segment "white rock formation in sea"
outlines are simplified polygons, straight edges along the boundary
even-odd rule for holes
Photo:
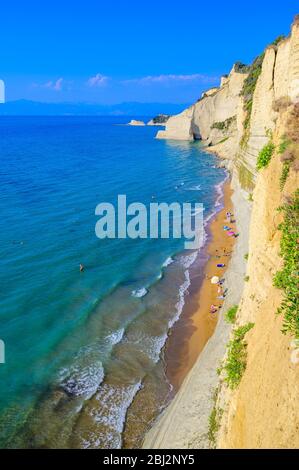
[[[136,120],[132,119],[128,124],[128,125],[133,126],[145,126],[145,123],[144,122],[140,120]]]
[[[194,106],[191,106],[178,115],[170,117],[166,124],[166,130],[159,130],[156,137],[162,139],[189,140],[193,140],[194,138],[191,127],[191,123],[193,115],[193,110]]]

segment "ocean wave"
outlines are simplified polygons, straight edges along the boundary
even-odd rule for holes
[[[143,298],[146,294],[147,296],[148,291],[149,290],[144,287],[142,288],[140,288],[132,291],[131,295],[134,297],[139,298]]]
[[[223,198],[224,192],[224,187],[225,183],[229,177],[229,173],[227,171],[224,179],[219,184],[215,185],[216,194],[217,194],[216,200],[214,205],[215,207],[219,207],[221,204],[221,199]]]
[[[168,257],[164,262],[162,265],[163,269],[164,268],[168,266],[174,262],[174,259],[172,257]]]
[[[193,186],[189,188],[186,188],[186,190],[191,191],[200,191],[201,189],[201,184],[199,184],[194,186]]]
[[[123,386],[113,386],[103,383],[95,397],[96,401],[101,404],[93,408],[88,412],[93,419],[95,424],[95,431],[80,439],[83,448],[99,448],[114,449],[121,448],[122,444],[122,434],[128,409],[137,393],[141,387],[141,380],[133,385]]]
[[[215,210],[210,213],[204,220],[204,227],[207,227],[210,222],[210,221],[220,210],[222,205],[221,202],[222,198],[223,200],[224,192],[224,185],[228,178],[229,178],[229,174],[230,173],[226,172],[226,177],[219,184],[215,185],[215,188],[217,196],[214,204]],[[207,238],[207,235],[205,232],[205,242]]]
[[[195,261],[197,257],[198,253],[198,251],[195,251],[190,254],[186,255],[181,258],[181,263],[185,268],[189,268]]]
[[[113,332],[105,337],[105,341],[106,341],[113,346],[117,344],[122,340],[125,330],[124,328],[120,328],[120,329]]]
[[[176,310],[176,313],[174,317],[169,321],[168,325],[169,329],[173,327],[173,325],[177,322],[181,315],[185,304],[185,296],[191,283],[189,271],[187,269],[185,272],[185,280],[183,284],[181,286],[179,290],[179,299],[175,306]]]
[[[104,369],[101,361],[97,361],[91,364],[83,366],[80,363],[72,365],[69,369],[65,369],[61,371],[61,375],[66,375],[65,379],[60,382],[60,385],[65,391],[68,395],[77,396],[83,396],[87,399],[91,398],[96,392],[98,388],[102,382],[104,378]]]
[[[136,345],[137,349],[141,351],[155,363],[159,362],[161,351],[166,341],[168,336],[167,332],[157,336],[146,335],[140,332],[136,339],[130,341],[130,343]]]
[[[198,209],[196,209],[191,211],[191,216],[194,216],[202,212],[204,212],[204,208],[202,207]]]

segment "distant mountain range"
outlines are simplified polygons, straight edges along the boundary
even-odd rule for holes
[[[0,105],[0,115],[99,115],[122,116],[147,116],[152,117],[158,114],[166,114],[170,115],[179,113],[189,105],[187,104],[155,103],[148,103],[130,102],[111,105],[107,105],[84,103],[46,103],[27,100],[19,100],[15,101],[9,101]]]

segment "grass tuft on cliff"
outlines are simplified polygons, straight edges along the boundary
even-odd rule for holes
[[[218,387],[214,390],[213,397],[213,407],[211,413],[209,417],[208,436],[211,448],[215,448],[216,446],[216,441],[217,433],[219,430],[220,426],[220,422],[223,412],[222,408],[217,407],[217,404],[219,389]]]
[[[256,58],[248,69],[248,76],[245,80],[240,94],[243,96],[244,102],[244,109],[246,112],[246,116],[243,124],[244,128],[244,132],[241,141],[241,147],[245,147],[247,144],[249,136],[249,131],[250,123],[253,101],[253,97],[257,82],[262,70],[262,66],[265,54],[264,52]]]
[[[223,369],[226,373],[225,379],[230,389],[235,389],[239,384],[241,380],[243,374],[246,368],[247,356],[247,344],[245,340],[245,337],[248,331],[252,329],[254,325],[253,323],[248,323],[234,330],[233,334],[233,338],[228,344],[228,349],[227,358],[225,363]]]
[[[289,333],[297,339],[299,339],[299,189],[297,189],[293,196],[286,201],[285,204],[278,209],[284,216],[283,222],[278,227],[282,233],[280,245],[280,253],[283,259],[283,268],[274,275],[274,286],[284,291],[283,299],[277,313],[283,314],[284,318],[282,331],[284,334]]]

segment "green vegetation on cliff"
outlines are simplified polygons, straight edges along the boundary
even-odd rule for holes
[[[267,167],[270,161],[275,149],[275,146],[271,140],[270,142],[265,145],[259,153],[257,160],[257,169],[259,170],[263,168]]]
[[[244,100],[244,108],[246,115],[244,122],[244,133],[241,142],[241,146],[245,147],[248,141],[249,135],[249,130],[253,101],[253,97],[257,82],[262,70],[262,66],[264,58],[265,53],[264,52],[256,58],[248,69],[248,77],[245,79],[243,87],[240,93]]]
[[[165,114],[159,114],[152,119],[152,120],[154,124],[158,124],[160,123],[162,124],[167,122],[170,116]]]
[[[247,354],[247,344],[245,340],[245,336],[249,330],[250,330],[254,327],[254,323],[248,323],[240,327],[239,327],[233,331],[233,338],[228,344],[228,349],[227,358],[225,364],[223,365],[223,369],[226,373],[225,379],[230,389],[235,389],[239,384],[243,374],[246,368]]]
[[[235,323],[236,319],[236,315],[238,310],[238,305],[235,305],[232,307],[226,312],[225,317],[226,322],[231,323]]]
[[[212,448],[215,448],[216,443],[216,439],[217,433],[220,427],[220,422],[223,411],[221,408],[217,407],[217,402],[219,390],[218,386],[214,391],[212,399],[213,399],[213,407],[211,413],[209,417],[208,436],[209,441]]]
[[[274,285],[284,291],[283,299],[277,313],[284,314],[283,329],[283,333],[289,332],[299,340],[299,250],[299,188],[294,194],[292,198],[287,198],[286,202],[278,210],[283,213],[284,217],[283,221],[278,228],[282,233],[280,245],[281,255],[283,259],[283,268],[274,275]]]
[[[299,161],[299,105],[298,103],[294,105],[289,113],[289,116],[287,122],[287,130],[286,134],[282,138],[278,150],[282,164],[282,170],[280,178],[280,189],[283,190],[285,184],[291,169],[298,171]],[[285,101],[284,109],[286,109],[291,105]]]
[[[236,116],[232,116],[224,121],[214,122],[211,127],[211,129],[217,129],[223,131],[227,131],[232,124],[232,123],[236,121]]]
[[[284,35],[280,35],[270,44],[275,46],[279,45],[279,43],[285,39],[286,39],[286,36]]]

